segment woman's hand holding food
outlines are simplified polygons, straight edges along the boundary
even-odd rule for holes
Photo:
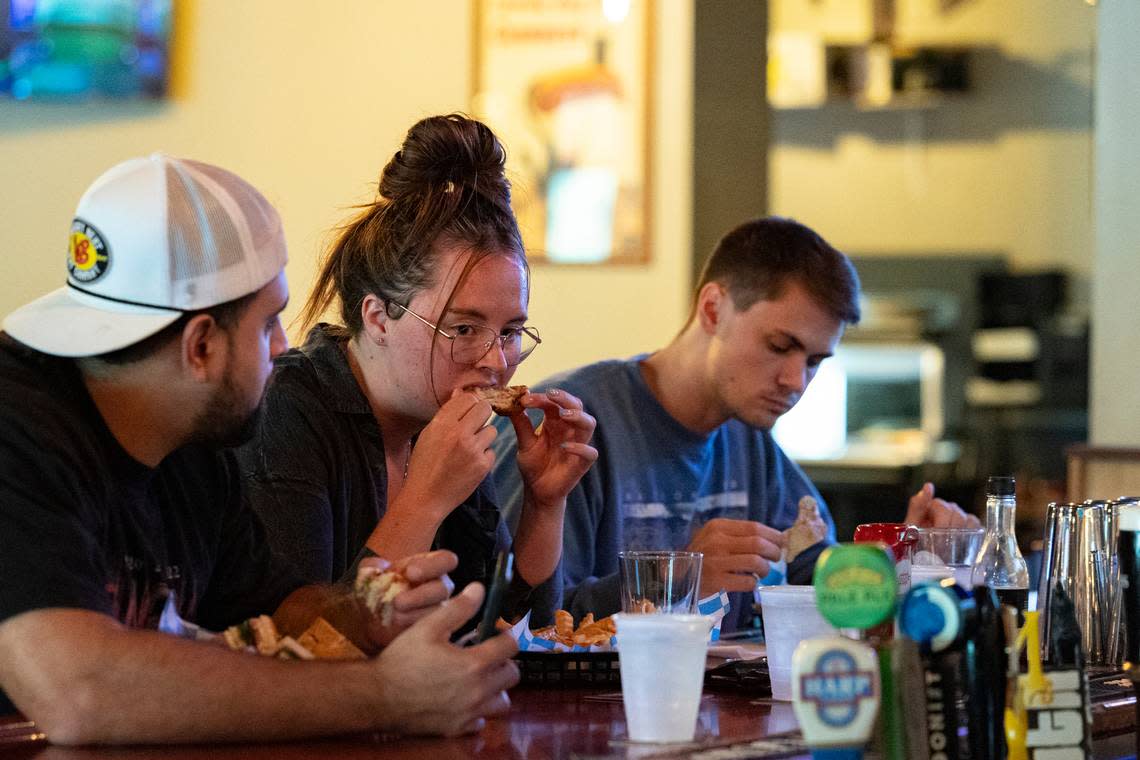
[[[598,457],[596,449],[589,445],[596,423],[594,418],[584,411],[580,399],[563,391],[553,389],[544,393],[525,394],[508,414],[517,435],[517,461],[523,481],[523,502],[514,542],[517,571],[531,586],[543,583],[555,572],[561,557],[563,523],[567,495]],[[542,409],[545,418],[536,430],[524,411],[524,407]]]
[[[511,659],[518,647],[510,636],[498,635],[473,647],[461,648],[450,642],[450,636],[477,612],[484,596],[482,584],[474,583],[414,624],[387,647],[375,661],[376,688],[384,697],[385,708],[393,711],[384,720],[408,733],[454,736],[479,731],[487,718],[505,714],[511,705],[506,691],[519,681],[519,672]]]
[[[457,391],[444,403],[418,436],[409,460],[407,477],[400,500],[413,505],[419,519],[423,519],[425,508],[440,522],[457,506],[467,499],[490,472],[494,464],[494,455],[490,447],[496,436],[495,427],[486,424],[491,412],[490,404],[469,393]]]
[[[403,631],[434,611],[451,596],[455,586],[446,574],[457,566],[457,556],[450,551],[439,550],[409,556],[392,563],[378,557],[361,560],[355,586],[356,596],[366,610],[368,639],[377,647],[386,647]]]
[[[539,508],[562,504],[567,495],[598,457],[597,449],[589,445],[596,423],[595,419],[583,409],[583,404],[578,398],[564,391],[553,389],[543,393],[531,393],[520,399],[525,408],[542,409],[545,418],[536,429],[522,410],[509,416],[518,438],[517,458],[528,501]]]
[[[703,552],[700,597],[704,597],[723,589],[727,591],[750,591],[756,586],[756,576],[762,578],[769,573],[769,562],[780,560],[783,536],[781,532],[755,521],[719,518],[707,522],[690,541],[687,551]]]
[[[496,435],[495,428],[485,424],[490,414],[490,405],[471,394],[457,391],[437,412],[420,433],[407,461],[406,479],[398,489],[389,487],[396,497],[390,499],[384,514],[366,543],[367,547],[380,556],[396,559],[425,551],[430,547],[441,523],[455,508],[466,500],[489,473],[494,463],[494,455],[490,447]]]

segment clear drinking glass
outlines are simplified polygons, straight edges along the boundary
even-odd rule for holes
[[[914,562],[915,566],[945,566],[951,570],[956,583],[964,588],[971,589],[971,573],[985,534],[984,528],[918,528],[918,542]]]
[[[671,551],[619,551],[619,566],[622,613],[646,613],[651,612],[681,614],[696,614],[703,554],[699,552]]]

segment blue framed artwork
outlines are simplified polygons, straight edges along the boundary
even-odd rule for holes
[[[18,100],[81,100],[95,98],[162,98],[167,92],[169,69],[169,46],[173,0],[0,0],[0,96]]]

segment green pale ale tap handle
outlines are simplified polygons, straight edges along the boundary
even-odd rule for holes
[[[818,609],[822,616],[837,628],[867,629],[886,621],[894,614],[897,599],[898,583],[894,563],[885,545],[873,543],[851,543],[831,546],[821,554],[815,567],[813,579]]]

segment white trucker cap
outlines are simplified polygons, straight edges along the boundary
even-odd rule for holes
[[[2,328],[15,339],[41,352],[64,357],[94,356],[128,347],[154,334],[179,318],[183,312],[209,308],[255,292],[275,278],[287,262],[286,244],[279,214],[255,188],[229,171],[210,165],[157,153],[118,164],[98,178],[80,199],[69,236],[66,285],[10,313]]]

